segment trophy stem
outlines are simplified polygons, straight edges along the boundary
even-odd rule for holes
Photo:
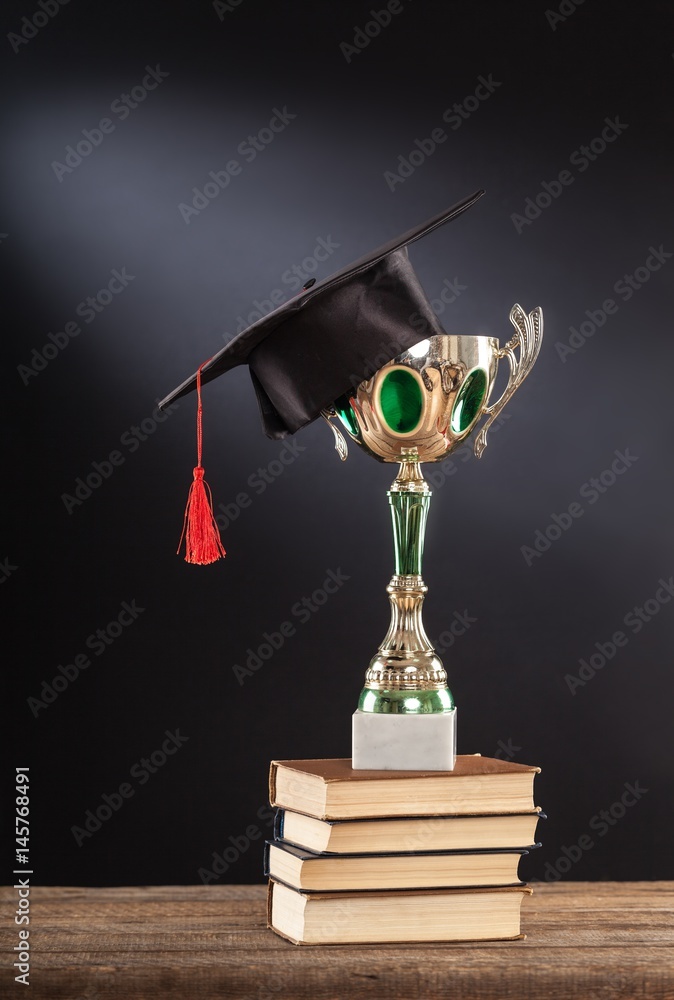
[[[427,520],[431,497],[431,491],[421,472],[420,464],[415,461],[404,461],[401,465],[397,476],[387,494],[391,510],[394,540],[395,564],[395,572],[396,576],[413,575],[420,576]]]
[[[387,494],[391,510],[395,553],[395,572],[387,588],[391,607],[391,621],[387,634],[368,668],[358,707],[363,712],[398,714],[441,713],[453,710],[454,702],[447,685],[447,674],[424,629],[422,618],[423,601],[428,589],[421,575],[425,531],[432,492],[423,477],[417,456],[413,454],[401,462],[398,474]]]

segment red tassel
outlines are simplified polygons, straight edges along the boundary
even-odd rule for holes
[[[222,544],[217,523],[214,516],[212,496],[210,488],[204,479],[204,470],[202,466],[202,413],[201,390],[201,369],[209,362],[204,362],[197,371],[197,465],[193,471],[194,478],[190,488],[184,516],[183,530],[177,552],[179,554],[184,538],[186,547],[185,561],[192,564],[206,565],[215,562],[226,554]]]

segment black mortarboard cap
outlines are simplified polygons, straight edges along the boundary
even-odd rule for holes
[[[316,419],[324,409],[363,380],[372,376],[382,365],[421,340],[444,333],[408,259],[407,246],[463,213],[484,194],[479,190],[467,198],[360,259],[330,277],[303,291],[240,333],[200,368],[202,385],[240,365],[249,365],[267,437],[282,438]],[[198,387],[196,372],[159,403],[161,408]]]

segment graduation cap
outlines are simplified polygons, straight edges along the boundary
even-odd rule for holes
[[[239,365],[248,364],[267,437],[280,439],[311,423],[334,401],[376,373],[381,366],[420,341],[444,333],[408,259],[407,246],[465,212],[485,193],[479,191],[318,283],[308,282],[299,294],[241,332],[159,403],[160,409],[196,389],[198,397],[197,416],[198,458],[185,516],[186,561],[204,564],[225,555],[212,511],[210,491],[204,482],[201,461],[202,386]]]

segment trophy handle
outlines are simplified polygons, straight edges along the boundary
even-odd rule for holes
[[[498,358],[508,357],[510,369],[509,378],[502,396],[493,404],[484,408],[483,413],[489,417],[475,439],[474,451],[477,458],[481,457],[487,445],[487,434],[490,427],[499,415],[512,396],[530,372],[539,354],[543,335],[543,317],[541,308],[537,307],[528,315],[519,304],[515,304],[511,310],[509,319],[517,331],[507,344],[496,353]],[[514,353],[516,347],[520,348],[519,358]]]
[[[348,447],[344,436],[336,425],[332,422],[332,418],[335,417],[335,411],[327,408],[321,411],[321,415],[332,431],[334,436],[335,449],[340,457],[341,461],[345,461],[348,456]]]

